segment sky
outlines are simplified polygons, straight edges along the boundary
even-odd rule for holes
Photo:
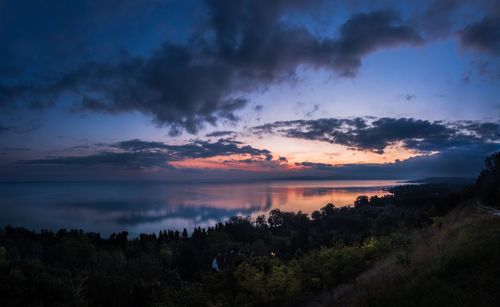
[[[200,0],[166,1],[152,0],[68,1],[0,0],[0,181],[161,180],[186,181],[311,178],[344,179],[412,179],[428,177],[473,177],[478,173],[486,156],[500,149],[500,5],[498,1],[477,0],[403,1]]]

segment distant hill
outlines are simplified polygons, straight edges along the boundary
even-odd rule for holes
[[[441,183],[446,184],[460,185],[464,185],[473,184],[475,180],[473,177],[427,177],[427,178],[412,180],[406,181],[409,183],[433,184],[437,184]]]

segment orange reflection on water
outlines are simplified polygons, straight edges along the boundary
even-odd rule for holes
[[[359,195],[385,195],[384,188],[400,184],[398,181],[299,181],[286,180],[237,183],[194,183],[188,184],[157,182],[122,182],[28,183],[0,184],[0,194],[4,196],[4,202],[0,202],[0,208],[2,219],[12,225],[38,229],[76,228],[107,234],[125,230],[133,235],[156,232],[166,229],[176,229],[213,226],[216,222],[223,222],[235,215],[256,217],[261,214],[268,215],[270,210],[277,208],[284,211],[300,211],[307,213],[317,210],[329,203],[339,206],[350,206]]]
[[[371,196],[376,195],[381,196],[389,193],[383,189],[399,184],[399,181],[385,180],[350,181],[285,181],[250,183],[220,184],[204,184],[188,191],[179,190],[173,199],[171,194],[169,200],[181,206],[196,207],[205,207],[232,209],[241,209],[242,213],[252,211],[252,216],[263,213],[267,214],[271,210],[277,208],[284,211],[301,211],[307,213],[317,210],[329,203],[333,203],[336,207],[345,206],[350,206],[358,196],[363,195]]]

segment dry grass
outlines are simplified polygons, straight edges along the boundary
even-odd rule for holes
[[[355,306],[499,306],[500,290],[497,275],[500,270],[500,218],[486,213],[469,202],[460,205],[443,218],[436,219],[432,226],[410,233],[411,244],[407,251],[408,263],[397,261],[398,255],[403,254],[402,250],[394,250],[358,277],[354,283],[347,285],[342,285],[334,290],[334,301],[322,300],[313,305]],[[493,245],[497,248],[488,248]]]

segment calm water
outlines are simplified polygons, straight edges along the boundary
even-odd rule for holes
[[[269,182],[222,184],[182,184],[141,182],[117,183],[0,183],[0,226],[10,225],[38,229],[78,228],[87,231],[101,232],[105,235],[126,229],[132,236],[144,232],[157,232],[163,229],[181,229],[186,226],[190,231],[194,226],[204,226],[211,225],[235,215],[254,216],[268,213],[271,209],[278,208],[282,210],[311,212],[331,202],[338,206],[350,205],[358,195],[383,195],[388,193],[382,189],[399,184],[398,181],[273,181]]]

